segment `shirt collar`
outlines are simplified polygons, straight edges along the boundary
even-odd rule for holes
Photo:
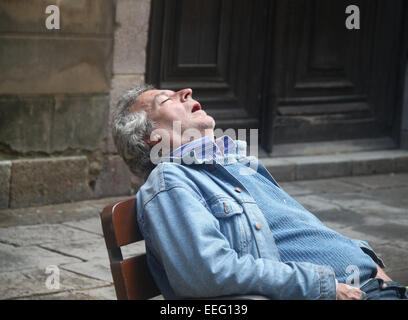
[[[208,136],[194,140],[179,147],[173,151],[169,155],[161,157],[161,162],[165,161],[172,162],[177,162],[187,164],[196,164],[216,162],[224,162],[236,157],[237,155],[242,156],[246,155],[246,141],[233,140],[228,136],[225,135],[212,141]]]

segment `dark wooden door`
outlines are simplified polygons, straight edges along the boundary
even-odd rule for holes
[[[323,0],[300,0],[296,1],[277,1],[273,15],[275,23],[271,31],[275,35],[273,47],[270,84],[268,93],[270,103],[266,107],[264,146],[270,151],[275,144],[331,140],[384,137],[391,135],[393,122],[396,112],[398,92],[398,68],[402,68],[402,50],[404,42],[402,38],[404,7],[403,1],[365,0],[348,1],[344,0],[327,1]],[[345,9],[350,4],[357,5],[360,10],[360,29],[348,30],[345,25],[346,16]]]
[[[153,0],[147,62],[147,81],[161,88],[178,89],[191,86],[196,97],[215,119],[218,128],[260,128],[260,137],[263,147],[269,151],[277,144],[346,139],[383,137],[391,135],[397,109],[398,72],[403,54],[402,24],[406,5],[403,0],[332,0]],[[348,30],[345,26],[346,14],[345,9],[351,3],[360,8],[360,30]]]
[[[218,128],[259,128],[260,102],[262,91],[266,32],[268,0],[243,1],[227,0],[153,0],[150,31],[147,72],[147,82],[152,83],[161,88],[178,89],[188,87],[192,88],[195,96],[211,116],[215,117]]]

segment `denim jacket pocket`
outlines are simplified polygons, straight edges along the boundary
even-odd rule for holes
[[[243,213],[243,208],[240,204],[230,197],[223,196],[217,198],[213,201],[210,204],[210,208],[212,212],[215,217],[223,219],[224,218],[229,218],[234,215]]]
[[[227,196],[220,196],[209,203],[209,207],[213,215],[218,219],[220,230],[228,240],[232,248],[237,252],[239,256],[248,253],[248,246],[251,241],[251,231],[246,218],[243,207],[238,202],[232,198]]]

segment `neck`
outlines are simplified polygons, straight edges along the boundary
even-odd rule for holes
[[[200,131],[200,135],[193,135],[189,136],[188,134],[183,134],[186,132],[183,132],[182,136],[177,135],[177,136],[172,135],[174,136],[171,142],[171,151],[175,150],[181,146],[197,139],[201,139],[202,138],[207,137],[212,141],[214,141],[214,130],[212,129],[206,129],[202,131]]]

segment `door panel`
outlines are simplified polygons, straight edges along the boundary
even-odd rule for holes
[[[265,51],[265,26],[267,22],[267,16],[264,12],[268,6],[268,0],[245,1],[239,0],[154,0],[152,4],[152,17],[147,74],[147,82],[152,83],[161,88],[178,89],[186,87],[192,88],[195,96],[207,111],[211,115],[216,119],[217,127],[222,128],[257,128],[259,124],[260,100],[262,80],[262,70]]]
[[[273,97],[265,108],[273,110],[267,118],[268,124],[263,127],[270,129],[263,144],[269,152],[274,144],[376,137],[390,135],[395,103],[394,97],[388,92],[383,82],[384,78],[396,79],[396,67],[399,62],[398,37],[401,31],[403,6],[401,1],[357,0],[352,3],[360,8],[360,30],[348,30],[345,26],[346,15],[344,10],[351,2],[346,0],[327,1],[323,0],[301,0],[297,1],[277,1],[275,15],[276,23],[273,31],[276,36],[273,46],[276,54],[273,58],[272,66],[276,66],[274,75],[270,80],[269,96]]]

